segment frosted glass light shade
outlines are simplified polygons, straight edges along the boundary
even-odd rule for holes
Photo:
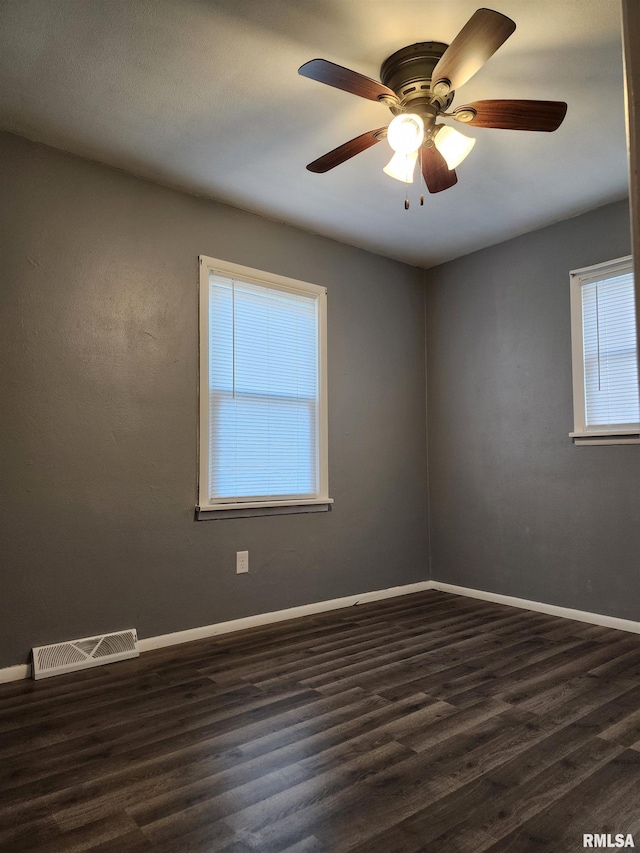
[[[475,144],[475,139],[467,137],[456,130],[448,126],[441,126],[435,136],[435,145],[437,149],[443,156],[450,170],[455,169],[468,155]]]
[[[414,170],[418,155],[417,151],[407,154],[395,153],[389,162],[383,169],[386,174],[400,181],[407,183],[412,183]]]
[[[396,116],[390,123],[387,132],[387,137],[389,144],[394,151],[401,154],[409,154],[418,151],[424,139],[424,123],[420,116],[413,114],[404,114]]]

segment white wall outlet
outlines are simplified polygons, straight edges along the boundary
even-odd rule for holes
[[[238,551],[236,555],[236,571],[238,574],[243,573],[249,573],[249,551]]]

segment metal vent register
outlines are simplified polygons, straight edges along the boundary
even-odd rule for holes
[[[33,678],[39,679],[140,656],[135,628],[119,632],[95,636],[33,648]]]

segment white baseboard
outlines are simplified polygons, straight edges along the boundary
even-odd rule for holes
[[[430,588],[454,594],[488,601],[514,607],[543,613],[564,618],[629,632],[640,634],[640,622],[626,619],[553,605],[475,589],[463,587],[438,581],[430,581]]]
[[[139,648],[141,652],[184,643],[196,640],[301,617],[360,604],[432,589],[430,580],[411,584],[349,596],[251,616],[225,622],[139,640]]]
[[[31,677],[31,665],[16,665],[0,669],[0,683],[6,683],[25,679]]]
[[[215,624],[148,638],[138,639],[138,647],[141,653],[152,650],[260,626],[360,604],[414,593],[431,589],[431,581],[424,581],[415,583],[328,600],[272,612],[264,613]],[[31,665],[18,665],[0,669],[0,684],[28,678],[31,674]]]
[[[640,634],[640,622],[543,603],[437,581],[425,581],[323,601],[286,609],[237,619],[225,622],[138,640],[140,652],[176,645],[224,634],[356,605],[433,589],[449,593],[478,599],[615,629]],[[0,684],[28,678],[31,674],[31,665],[17,665],[0,669]]]

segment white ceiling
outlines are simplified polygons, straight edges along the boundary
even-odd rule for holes
[[[533,98],[568,101],[568,115],[558,132],[548,134],[469,128],[463,131],[478,138],[474,150],[458,170],[458,185],[404,211],[404,186],[381,172],[391,153],[385,141],[322,176],[305,171],[305,164],[354,136],[387,123],[391,116],[387,108],[299,76],[296,69],[310,58],[323,57],[378,79],[380,62],[400,47],[418,41],[450,42],[478,6],[480,0],[61,0],[0,0],[0,127],[119,168],[411,263],[430,266],[627,195],[623,78],[618,0],[491,0],[489,6],[515,19],[517,31],[457,95],[454,105],[486,98]]]

